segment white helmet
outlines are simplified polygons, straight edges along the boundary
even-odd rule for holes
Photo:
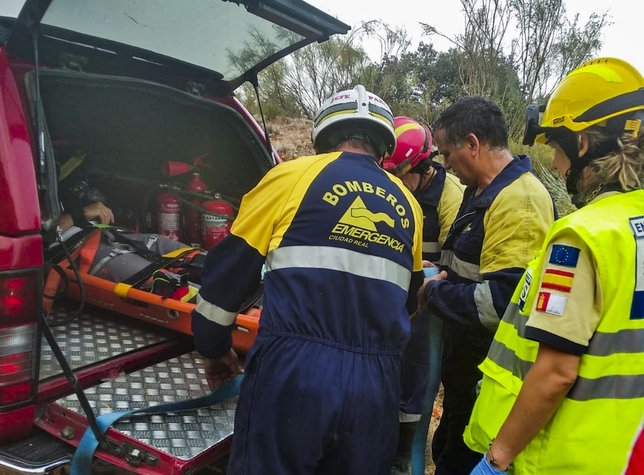
[[[344,140],[356,136],[367,138],[380,154],[380,158],[392,153],[395,146],[396,139],[393,115],[389,107],[381,98],[369,92],[361,85],[357,85],[352,89],[339,92],[327,99],[319,109],[314,120],[312,132],[312,139],[314,147],[318,150],[327,151],[332,149]]]

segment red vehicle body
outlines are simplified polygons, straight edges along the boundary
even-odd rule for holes
[[[232,92],[243,82],[254,77],[258,71],[298,48],[348,30],[347,26],[299,0],[269,0],[258,7],[254,1],[225,8],[241,8],[298,36],[292,43],[232,78],[195,63],[157,51],[150,52],[139,45],[131,49],[107,34],[96,41],[85,33],[70,33],[67,16],[46,16],[56,0],[28,0],[17,19],[0,20],[0,272],[0,468],[19,473],[48,473],[69,463],[89,421],[77,406],[69,376],[59,368],[41,333],[43,308],[49,305],[43,289],[49,271],[47,233],[54,230],[60,216],[55,162],[65,153],[65,142],[94,155],[103,183],[115,183],[110,199],[123,199],[124,217],[134,208],[141,188],[162,178],[161,167],[164,160],[192,161],[199,154],[223,151],[210,162],[213,173],[202,178],[217,192],[221,189],[238,201],[279,158],[273,150],[269,155],[263,130]],[[198,374],[198,355],[194,354],[190,336],[144,322],[145,318],[123,318],[112,294],[102,300],[97,290],[90,293],[85,312],[75,321],[55,328],[53,333],[68,357],[79,386],[89,394],[96,394],[94,410],[101,411],[101,387],[122,384],[109,394],[127,398],[109,400],[107,413],[133,401],[150,405],[202,392],[205,382]],[[145,474],[190,473],[218,460],[227,453],[231,435],[227,429],[215,435],[185,433],[177,438],[189,442],[208,441],[207,445],[180,453],[158,444],[154,435],[147,437],[116,427],[107,431],[112,448],[98,450],[95,456],[112,464]],[[237,339],[244,348],[253,342],[240,331]],[[234,413],[234,402],[217,409],[228,415]],[[81,298],[70,274],[70,296]],[[102,279],[96,278],[95,289],[109,288]],[[128,0],[121,0],[115,8],[130,8]],[[60,0],[64,7],[76,9],[76,3]],[[98,2],[91,2],[97,10],[110,3]],[[222,0],[204,0],[203,4],[221,4]],[[188,8],[181,2],[175,2],[182,11]],[[171,383],[164,387],[164,372]],[[143,385],[148,393],[136,393]],[[64,19],[59,29],[54,20]],[[143,18],[131,18],[139,25]],[[166,423],[180,426],[184,421]],[[175,303],[166,303],[168,312]],[[87,13],[78,14],[85,21]]]

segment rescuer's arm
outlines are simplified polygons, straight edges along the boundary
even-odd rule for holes
[[[536,360],[527,374],[524,383],[516,401],[509,415],[488,451],[501,468],[506,468],[548,422],[563,400],[577,378],[580,356],[564,352],[548,345],[541,343]]]
[[[481,283],[461,283],[455,284],[447,280],[428,283],[423,290],[423,295],[428,308],[444,319],[468,326],[483,327],[494,332],[525,269],[543,243],[546,233],[553,221],[553,211],[551,198],[546,191],[526,193],[523,186],[530,186],[518,179],[500,193],[485,214],[484,221],[485,232],[481,252],[479,272],[481,276]]]
[[[232,226],[230,235],[208,252],[204,265],[200,290],[197,299],[197,304],[192,313],[192,329],[195,348],[205,358],[225,358],[230,352],[232,345],[232,332],[237,314],[248,297],[257,290],[261,279],[261,270],[267,255],[274,228],[279,221],[285,202],[293,187],[294,174],[286,172],[290,168],[279,165],[268,172],[256,187],[246,194],[242,201],[239,212]]]
[[[204,369],[207,382],[209,387],[213,392],[222,384],[233,379],[236,376],[243,373],[243,371],[237,355],[233,349],[230,349],[228,353],[218,358],[204,358]]]
[[[550,419],[576,380],[581,356],[585,353],[601,319],[602,294],[592,255],[581,239],[568,230],[557,236],[547,249],[544,269],[531,285],[538,286],[525,329],[525,337],[540,342],[536,360],[527,374],[521,390],[513,408],[492,445],[491,454],[502,467],[510,463],[527,445]]]

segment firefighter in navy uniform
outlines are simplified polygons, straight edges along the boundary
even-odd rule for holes
[[[508,149],[508,136],[504,117],[500,109],[492,102],[477,96],[468,96],[460,99],[443,112],[434,125],[434,137],[440,151],[466,188],[462,205],[446,239],[441,254],[441,274],[427,279],[418,297],[426,302],[429,310],[443,320],[443,344],[441,378],[444,389],[443,414],[432,441],[432,456],[436,465],[436,475],[466,475],[480,461],[480,455],[467,447],[463,440],[463,431],[469,419],[476,397],[475,387],[482,376],[477,366],[484,360],[496,329],[523,272],[542,243],[548,228],[555,218],[553,202],[546,189],[532,173],[530,159],[525,156],[513,156]]]
[[[409,314],[417,308],[415,293],[422,283],[422,213],[415,199],[399,180],[380,168],[381,159],[395,148],[393,117],[386,103],[360,86],[332,95],[318,111],[311,135],[317,155],[278,164],[245,196],[229,236],[209,252],[192,324],[196,349],[203,355],[206,377],[212,389],[242,371],[231,345],[231,333],[239,307],[259,284],[261,267],[265,263],[263,310],[257,340],[245,359],[245,372],[235,418],[235,427],[228,474],[336,474],[366,475],[389,474],[396,450],[402,352],[410,333]]]
[[[384,159],[383,168],[397,176],[414,195],[421,206],[423,213],[423,258],[425,267],[437,265],[440,258],[441,248],[462,202],[464,187],[453,174],[449,174],[442,165],[432,159],[437,153],[433,148],[433,138],[429,127],[409,117],[399,116],[394,118],[396,138],[396,146],[393,153]],[[412,442],[420,420],[429,374],[428,336],[430,315],[425,311],[415,313],[412,322],[412,335],[404,353],[402,393],[399,418],[400,422],[400,435],[394,473],[409,473],[411,469]]]
[[[584,207],[557,220],[549,231],[538,257],[530,264],[495,335],[493,344],[481,368],[484,374],[480,393],[464,437],[468,447],[485,454],[472,474],[505,474],[512,462],[515,475],[622,474],[641,474],[643,467],[636,443],[644,414],[644,212],[644,77],[632,65],[615,58],[598,58],[578,66],[556,86],[540,118],[538,107],[529,107],[525,143],[546,142],[554,148],[552,167],[558,171]],[[632,452],[631,466],[625,471]]]

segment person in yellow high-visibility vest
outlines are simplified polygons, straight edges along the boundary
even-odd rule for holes
[[[541,250],[524,274],[496,333],[487,357],[480,367],[484,375],[480,392],[463,438],[470,448],[485,454],[471,474],[592,474],[620,474],[624,470],[644,413],[644,189],[644,77],[628,63],[614,58],[600,58],[588,61],[567,75],[556,88],[544,109],[529,107],[525,143],[546,142],[554,148],[553,168],[562,175],[582,208],[554,222]]]

